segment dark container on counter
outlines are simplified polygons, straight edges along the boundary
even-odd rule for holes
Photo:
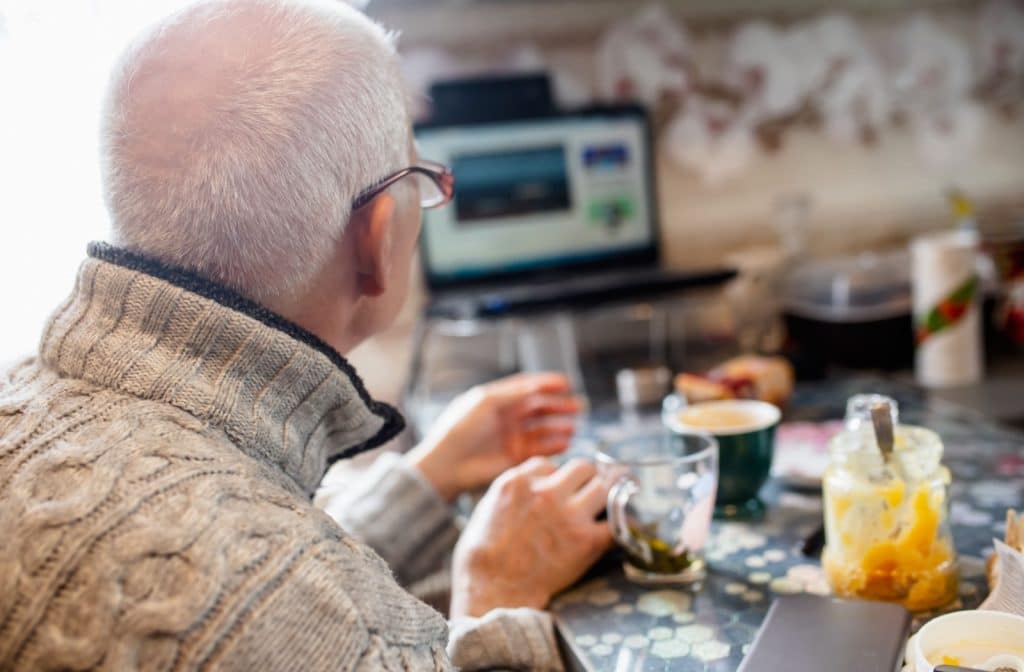
[[[820,367],[838,366],[843,368],[892,370],[912,368],[914,359],[914,343],[908,254],[904,251],[811,261],[797,266],[789,275],[785,284],[784,315],[791,347],[805,361]]]

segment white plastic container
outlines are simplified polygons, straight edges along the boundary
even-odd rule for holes
[[[911,244],[911,259],[914,313],[919,334],[924,333],[923,341],[919,335],[915,366],[916,378],[921,385],[934,388],[973,384],[981,380],[983,371],[982,331],[980,301],[980,279],[977,274],[978,236],[974,231],[962,230],[919,237]],[[943,311],[939,311],[941,328],[934,330],[928,328],[928,316],[941,305],[948,305],[954,316],[947,319]],[[950,301],[951,297],[973,280],[975,284],[971,299],[964,310],[959,301]]]
[[[976,668],[997,656],[1006,656],[998,664],[1010,666],[1014,656],[1024,662],[1024,618],[1007,613],[990,611],[958,611],[940,616],[925,624],[907,644],[907,672],[934,672],[935,666],[943,664],[942,656],[948,656],[959,661],[958,665]]]

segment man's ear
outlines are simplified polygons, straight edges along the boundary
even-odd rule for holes
[[[354,244],[358,289],[361,294],[373,297],[379,296],[386,292],[391,263],[392,229],[394,223],[395,199],[384,192],[365,205],[350,218],[350,232]]]

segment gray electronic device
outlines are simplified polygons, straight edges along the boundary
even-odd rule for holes
[[[438,119],[416,125],[416,135],[421,155],[451,166],[455,180],[453,204],[425,212],[420,242],[425,280],[431,296],[426,312],[436,317],[475,318],[573,309],[613,302],[635,302],[696,287],[719,285],[735,276],[733,269],[707,268],[678,271],[662,265],[652,132],[646,111],[636,106],[604,106],[527,118],[471,120]]]
[[[900,605],[805,595],[780,597],[773,603],[749,652],[739,668],[739,672],[766,672],[776,670],[790,672],[896,672],[902,668],[904,648],[910,631],[911,614]]]

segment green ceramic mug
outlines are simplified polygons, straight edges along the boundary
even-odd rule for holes
[[[713,435],[719,442],[719,475],[716,502],[716,518],[747,518],[758,517],[764,513],[764,504],[757,494],[769,477],[773,454],[775,430],[782,416],[779,408],[769,403],[755,400],[725,400],[689,405],[680,397],[673,395],[666,399],[663,408],[663,421],[673,432],[684,433],[705,432]]]

